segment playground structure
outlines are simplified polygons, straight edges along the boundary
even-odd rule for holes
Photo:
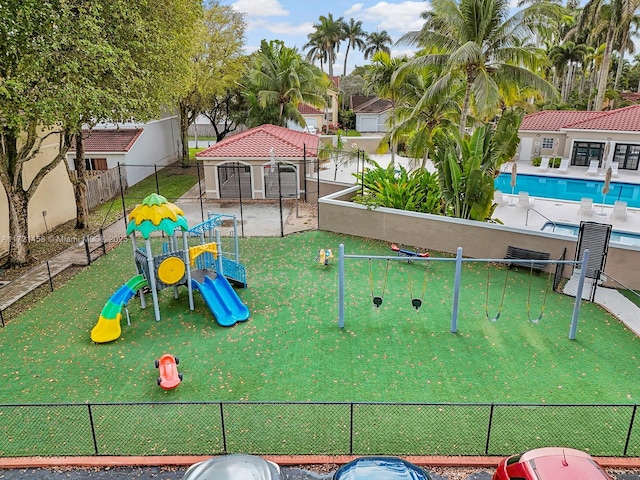
[[[334,256],[331,249],[319,249],[318,254],[315,259],[315,261],[326,266],[327,264],[328,266],[330,262],[334,257]]]
[[[193,289],[199,291],[218,323],[223,326],[231,326],[249,318],[249,311],[235,292],[227,277],[236,285],[246,288],[246,275],[244,266],[239,263],[236,216],[209,214],[209,219],[189,229],[183,210],[160,195],[151,194],[128,215],[127,233],[131,239],[137,274],[122,287],[117,290],[104,307],[97,323],[91,332],[91,339],[98,344],[116,340],[121,334],[122,308],[126,311],[127,321],[130,325],[127,303],[139,291],[142,309],[147,307],[143,287],[148,287],[151,291],[156,322],[161,319],[157,292],[173,286],[174,298],[178,299],[178,286],[187,286],[190,310],[194,310]],[[219,228],[224,217],[232,218],[234,223],[235,251],[232,259],[226,257],[221,247]],[[162,253],[154,255],[152,251],[151,237],[154,232],[162,232],[168,236],[168,242],[162,243]],[[144,248],[137,246],[136,233],[140,234],[145,241]],[[199,245],[189,246],[189,236],[200,239]],[[181,243],[178,238],[179,234],[183,238]]]
[[[373,296],[373,304],[377,309],[382,304],[389,265],[390,261],[406,261],[406,258],[394,256],[350,255],[345,254],[344,244],[340,244],[338,250],[338,328],[344,328],[345,305],[345,262],[349,259],[368,259],[371,273],[371,262],[375,260],[382,260],[386,261],[383,290],[381,296]],[[463,262],[475,262],[511,264],[512,260],[508,259],[482,259],[462,258],[462,247],[458,247],[456,258],[444,258],[417,256],[412,259],[416,261],[437,262],[455,262],[455,268],[450,333],[457,333],[459,298],[461,285],[462,267]],[[589,249],[583,249],[580,260],[537,260],[536,263],[573,265],[576,272],[579,272],[573,311],[568,338],[574,341],[576,337],[583,291],[589,263]],[[528,310],[527,313],[530,323],[538,324],[544,311],[544,303],[540,315],[532,320]],[[412,297],[412,305],[417,311],[423,302],[421,298],[419,304]],[[495,321],[499,315],[495,315],[490,321]],[[547,291],[546,289],[544,294],[546,302]],[[504,290],[501,305],[504,300]],[[371,276],[370,283],[374,283]]]

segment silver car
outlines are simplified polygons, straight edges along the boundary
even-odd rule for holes
[[[274,463],[257,456],[242,454],[232,454],[228,455],[215,457],[209,459],[192,465],[185,473],[181,480],[281,480],[281,476],[280,467]]]

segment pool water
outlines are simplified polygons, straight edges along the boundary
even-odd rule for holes
[[[514,194],[521,191],[528,192],[530,196],[563,200],[567,200],[579,202],[582,197],[589,197],[598,203],[612,204],[617,200],[626,201],[628,207],[640,208],[640,185],[617,182],[610,182],[610,191],[605,197],[603,202],[602,188],[604,184],[603,178],[594,180],[531,175],[527,174],[518,174]],[[511,174],[502,172],[495,181],[495,188],[505,193],[512,193]]]
[[[620,244],[629,246],[640,247],[640,234],[622,231],[612,230],[610,238],[610,243]],[[543,232],[551,232],[569,236],[576,237],[579,235],[579,226],[570,224],[546,222],[541,229]]]

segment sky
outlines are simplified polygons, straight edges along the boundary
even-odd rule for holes
[[[302,48],[308,41],[308,34],[314,31],[313,24],[318,22],[321,15],[327,16],[330,12],[335,20],[341,17],[348,23],[351,18],[362,23],[363,30],[368,33],[386,30],[395,43],[405,32],[419,30],[424,22],[419,15],[428,8],[429,4],[424,1],[391,1],[369,0],[358,2],[346,0],[221,0],[221,4],[228,5],[245,14],[247,24],[245,53],[249,54],[259,48],[262,39],[271,40],[280,39],[289,47],[297,47],[300,52],[305,54]],[[362,53],[350,51],[348,56],[347,75],[355,66],[369,64],[364,59]],[[344,55],[347,44],[343,41],[333,69],[334,76],[343,74]],[[391,46],[392,57],[413,53],[414,49],[406,46],[400,47]]]

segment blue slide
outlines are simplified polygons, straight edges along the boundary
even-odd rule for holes
[[[193,278],[191,282],[193,288],[199,291],[220,326],[234,326],[237,322],[249,319],[249,311],[247,307],[240,299],[227,279],[222,275],[216,275],[214,279],[205,275],[202,284]]]

